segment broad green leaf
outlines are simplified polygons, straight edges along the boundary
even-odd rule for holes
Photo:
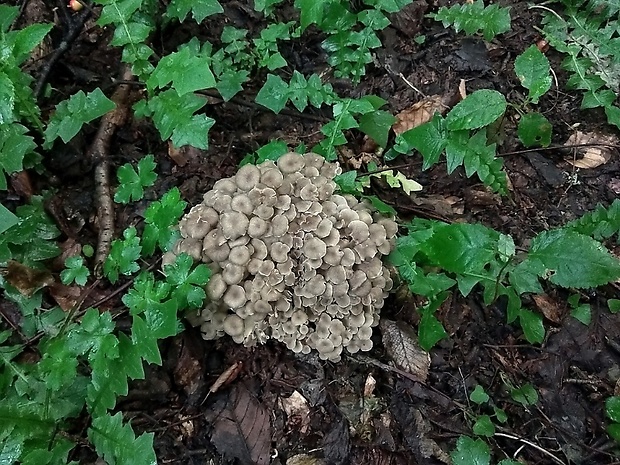
[[[57,105],[55,113],[53,114],[45,131],[45,148],[50,148],[53,141],[59,136],[66,143],[70,141],[81,129],[83,125],[90,122],[115,108],[115,104],[104,95],[100,88],[97,88],[87,95],[81,90],[68,99]]]
[[[334,180],[338,186],[340,190],[344,193],[350,193],[352,194],[359,193],[359,189],[361,188],[357,182],[357,170],[350,170],[335,177]]]
[[[475,440],[466,436],[460,436],[457,441],[456,449],[450,454],[453,465],[490,465],[490,451],[488,445],[480,439]]]
[[[452,131],[467,129],[477,129],[489,125],[505,113],[507,105],[504,95],[496,91],[488,89],[483,89],[474,92],[466,97],[463,101],[459,102],[446,116],[446,127]]]
[[[216,0],[172,0],[168,6],[166,13],[167,16],[176,18],[183,22],[186,18],[189,12],[191,11],[194,18],[197,23],[200,23],[207,17],[224,11],[220,3]]]
[[[279,113],[285,106],[289,96],[289,88],[287,83],[278,76],[269,74],[265,83],[256,96],[256,102],[270,109],[275,113]]]
[[[525,309],[521,309],[519,316],[519,321],[524,333],[524,335],[528,342],[533,343],[540,343],[544,340],[545,332],[542,317],[540,314]]]
[[[66,269],[62,270],[60,275],[62,283],[68,285],[74,282],[81,286],[85,285],[90,274],[90,270],[85,266],[83,257],[79,256],[74,256],[66,258],[65,262]]]
[[[28,57],[34,48],[39,45],[52,28],[53,24],[36,23],[26,27],[16,32],[11,36],[13,44],[13,48],[12,53],[15,59],[17,65],[21,65]]]
[[[7,32],[15,19],[19,16],[20,12],[19,7],[6,5],[7,4],[0,4],[0,32]]]
[[[136,46],[144,42],[148,37],[153,29],[152,26],[139,22],[133,22],[133,21],[122,25],[124,27],[117,27],[114,31],[113,39],[110,41],[110,45],[121,47],[130,44]]]
[[[613,438],[616,442],[620,442],[620,424],[618,423],[614,423],[607,425],[606,429],[609,436]]]
[[[586,326],[590,325],[592,317],[591,313],[591,309],[590,305],[586,304],[581,304],[571,310],[571,316],[579,321]]]
[[[485,403],[489,401],[489,396],[481,385],[476,385],[476,386],[472,392],[471,392],[469,397],[471,401],[477,404],[481,404]]]
[[[525,147],[539,146],[543,147],[547,147],[551,144],[552,129],[552,125],[542,114],[535,112],[531,113],[528,113],[522,116],[518,124],[518,137]]]
[[[263,146],[259,148],[256,152],[256,165],[268,160],[275,161],[279,159],[283,155],[290,151],[289,150],[287,145],[284,141],[274,140]]]
[[[536,404],[538,401],[538,394],[535,388],[529,382],[521,387],[512,389],[510,393],[512,399],[519,403],[524,407],[527,407]]]
[[[605,404],[605,408],[606,414],[608,418],[615,422],[620,423],[620,396],[613,396],[606,399]]]
[[[5,174],[9,175],[23,170],[23,164],[25,156],[32,152],[36,146],[32,137],[26,135],[28,131],[26,127],[16,123],[9,124],[0,124],[0,190],[5,190],[8,188]]]
[[[104,26],[110,24],[123,24],[128,22],[131,17],[141,6],[142,0],[108,0],[104,2],[105,4],[97,22],[98,26]]]
[[[620,299],[610,299],[607,301],[608,307],[611,313],[616,313],[620,312]]]
[[[447,138],[445,127],[445,123],[442,117],[437,113],[433,117],[431,121],[418,126],[399,135],[396,142],[398,145],[399,139],[405,142],[408,147],[413,147],[421,153],[424,159],[423,169],[427,169],[437,163],[441,154],[446,146]]]
[[[242,70],[236,71],[231,69],[227,69],[220,75],[216,85],[217,90],[225,101],[228,101],[232,98],[239,92],[243,90],[242,85],[243,84],[248,81],[249,73],[247,70]]]
[[[295,0],[294,4],[300,11],[300,22],[302,30],[306,29],[311,24],[321,24],[323,17],[325,6],[329,3],[333,2],[335,0]]]
[[[215,87],[216,83],[208,61],[201,55],[192,53],[189,47],[184,47],[178,52],[172,53],[162,58],[147,82],[147,87],[151,90],[158,88],[163,88],[172,82],[172,86],[180,96],[199,90],[207,89]]]
[[[396,118],[389,112],[382,110],[375,110],[375,111],[362,115],[359,119],[359,129],[366,134],[382,147],[385,148],[388,140],[388,135],[392,125],[396,122]]]
[[[525,262],[528,269],[560,286],[568,288],[585,288],[596,287],[620,278],[620,262],[614,257],[596,241],[589,237],[570,231],[560,229],[541,233],[533,239],[528,257]]]
[[[205,150],[208,148],[208,132],[215,123],[215,120],[203,114],[198,114],[192,116],[185,124],[179,125],[174,129],[171,140],[175,147],[180,147],[188,145]]]
[[[158,201],[151,203],[144,214],[146,223],[142,237],[143,252],[145,256],[151,256],[155,251],[157,246],[164,252],[170,250],[178,236],[178,232],[172,227],[178,223],[187,203],[181,199],[179,188],[174,188],[169,191]]]
[[[531,45],[529,48],[516,58],[514,66],[517,76],[524,87],[528,90],[529,97],[533,104],[538,103],[539,98],[545,94],[550,89],[552,81],[549,62],[547,58],[539,49],[536,45]]]
[[[17,216],[0,203],[0,234],[4,233],[5,231],[9,229],[13,226],[18,223],[19,220]]]
[[[486,415],[480,415],[476,420],[473,426],[472,430],[475,435],[488,437],[492,437],[495,433],[495,426],[491,420],[490,416]]]

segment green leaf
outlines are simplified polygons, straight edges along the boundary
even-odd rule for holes
[[[9,210],[3,205],[0,202],[0,234],[1,234],[19,222],[18,217]]]
[[[256,152],[256,164],[260,164],[268,160],[274,161],[278,160],[281,156],[289,152],[288,146],[284,141],[274,140],[263,146],[259,148]]]
[[[536,404],[538,401],[538,394],[535,388],[529,383],[528,383],[519,388],[511,389],[510,394],[513,400],[519,403],[524,407],[527,407]]]
[[[445,120],[436,112],[431,121],[418,126],[399,135],[396,139],[396,144],[407,144],[400,149],[405,153],[409,151],[408,147],[414,148],[420,152],[424,158],[423,169],[425,170],[437,163],[441,154],[446,146],[447,138],[447,134],[445,128]]]
[[[138,260],[142,249],[140,245],[140,239],[137,235],[135,227],[131,227],[124,230],[123,234],[124,240],[113,240],[111,247],[110,252],[104,263],[103,271],[111,283],[116,283],[120,274],[127,275],[131,275],[139,270]]]
[[[61,271],[60,277],[63,284],[68,285],[74,282],[81,286],[85,285],[90,274],[90,270],[85,266],[83,257],[79,256],[73,256],[67,258],[65,261],[65,270]]]
[[[480,439],[474,439],[464,436],[460,436],[457,441],[456,449],[449,455],[451,456],[453,465],[490,465],[490,451],[488,445]]]
[[[435,317],[434,313],[445,300],[447,297],[447,293],[442,293],[432,299],[420,311],[421,317],[418,329],[418,338],[421,349],[428,351],[438,342],[447,336],[447,334],[440,321]]]
[[[608,307],[611,313],[616,313],[620,312],[620,299],[610,299],[607,301]]]
[[[164,266],[164,272],[166,275],[166,281],[174,288],[171,295],[177,302],[180,309],[188,308],[197,309],[201,307],[206,297],[203,287],[207,284],[211,275],[211,271],[205,264],[200,264],[192,270],[193,264],[193,260],[188,254],[182,254],[177,256],[175,262]]]
[[[592,316],[591,313],[591,308],[589,304],[581,304],[571,310],[571,316],[579,321],[586,326],[590,325]]]
[[[486,415],[480,415],[476,420],[473,426],[472,430],[475,435],[488,437],[492,437],[495,433],[495,426],[491,420],[490,416]]]
[[[386,215],[395,216],[397,213],[395,209],[391,206],[387,204],[376,196],[374,195],[365,195],[361,197],[367,200],[369,200],[373,207],[379,212]]]
[[[247,70],[238,70],[226,69],[219,77],[216,86],[217,90],[225,101],[229,101],[231,99],[239,92],[243,90],[242,85],[243,84],[248,81],[249,73]]]
[[[620,262],[614,257],[597,242],[589,237],[570,231],[561,229],[542,232],[532,240],[528,257],[525,262],[528,269],[560,286],[568,288],[586,288],[595,287],[612,281],[620,277]]]
[[[7,4],[0,4],[0,32],[8,32],[9,29],[14,20],[19,16],[20,12],[19,7],[6,5]]]
[[[547,58],[539,49],[536,45],[531,45],[528,49],[516,58],[514,66],[517,76],[524,87],[529,90],[528,95],[533,104],[538,103],[539,98],[545,94],[550,89],[552,81],[549,62]]]
[[[544,340],[545,332],[542,317],[540,314],[524,309],[523,308],[519,314],[519,321],[524,333],[524,335],[528,342],[533,343],[540,343]]]
[[[489,40],[493,39],[496,35],[509,31],[511,26],[509,8],[502,7],[496,4],[484,6],[483,0],[477,0],[471,3],[455,4],[449,8],[445,7],[441,7],[437,14],[431,15],[435,19],[442,22],[445,27],[452,25],[457,32],[462,30],[469,35],[480,32],[482,32],[485,39]]]
[[[36,146],[32,137],[26,135],[28,129],[20,124],[12,123],[14,124],[0,124],[0,190],[6,190],[8,185],[4,174],[12,174],[23,170],[23,163],[26,156],[33,151]]]
[[[170,250],[178,236],[178,232],[173,228],[178,222],[183,213],[187,203],[181,200],[179,188],[173,188],[162,196],[161,200],[151,203],[144,214],[146,224],[142,238],[142,242],[143,252],[145,256],[151,256],[154,252],[157,246],[164,252]]]
[[[195,115],[194,113],[206,104],[206,98],[190,92],[181,96],[173,89],[168,89],[150,99],[147,104],[143,101],[138,103],[135,108],[137,117],[150,115],[163,140],[171,138],[175,146],[191,145],[200,149],[206,149],[208,145],[208,131],[215,121],[203,115]]]
[[[93,418],[91,426],[88,431],[88,435],[99,455],[110,465],[156,465],[157,461],[153,447],[153,433],[145,433],[137,437],[129,424],[123,424],[123,414],[119,412],[113,416],[107,414]]]
[[[364,188],[357,181],[357,170],[351,170],[334,177],[334,181],[338,186],[340,190],[344,193],[358,194]]]
[[[0,102],[0,125],[6,124],[14,122],[15,92],[15,87],[11,78],[4,73],[0,71],[0,94],[3,98]]]
[[[28,26],[8,36],[12,38],[13,46],[12,54],[15,60],[17,65],[20,65],[27,59],[34,48],[40,44],[52,28],[53,24],[36,23]]]
[[[265,83],[256,96],[256,102],[270,109],[275,113],[279,113],[285,106],[289,96],[289,88],[287,83],[278,76],[268,74],[267,79]]]
[[[518,137],[525,147],[540,146],[547,147],[551,144],[552,129],[552,125],[542,114],[534,112],[535,113],[528,113],[522,116],[518,124]]]
[[[466,97],[463,101],[459,102],[446,116],[446,128],[452,131],[467,129],[477,129],[489,125],[505,113],[507,105],[504,95],[496,91],[488,89],[483,89],[474,92]]]
[[[179,19],[182,23],[186,18],[189,12],[191,11],[194,18],[197,23],[200,23],[207,17],[224,11],[220,3],[216,0],[172,0],[169,4],[166,11],[167,16]]]
[[[493,408],[496,419],[501,423],[505,423],[508,419],[506,412],[502,409],[494,406]]]
[[[110,111],[115,108],[115,104],[104,95],[100,88],[97,88],[87,95],[81,90],[66,100],[57,105],[56,110],[51,119],[45,131],[45,148],[50,148],[53,141],[59,137],[66,143],[70,141],[80,130],[84,124],[88,123]]]
[[[620,424],[616,423],[613,423],[608,425],[606,429],[609,436],[613,438],[616,442],[620,442]]]
[[[476,386],[472,392],[471,392],[469,397],[471,401],[477,404],[481,404],[485,403],[489,401],[489,397],[482,386],[480,385],[476,385]]]
[[[605,404],[605,409],[607,417],[616,423],[620,423],[620,396],[613,396],[606,399]]]
[[[199,90],[207,89],[215,87],[216,82],[207,60],[201,54],[195,54],[190,51],[190,47],[185,46],[178,52],[172,53],[162,58],[148,80],[147,81],[147,86],[149,90],[165,87],[172,82],[172,86],[180,96]]]
[[[382,147],[385,148],[387,144],[389,131],[390,131],[391,127],[397,120],[391,113],[381,110],[377,110],[370,113],[366,113],[359,118],[359,129],[366,134]]]
[[[323,19],[324,10],[326,5],[334,1],[335,0],[295,0],[294,6],[300,10],[300,22],[302,30],[306,29],[311,24],[321,24]]]
[[[125,204],[134,201],[142,199],[144,192],[144,187],[152,186],[158,176],[154,171],[156,166],[153,155],[148,155],[138,161],[137,171],[128,163],[120,167],[117,172],[117,177],[120,185],[118,187],[114,197],[115,202]]]

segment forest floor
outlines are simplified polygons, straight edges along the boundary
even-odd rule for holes
[[[605,299],[620,296],[613,286],[580,295],[592,308],[592,323],[587,327],[571,316],[566,291],[548,287],[544,295],[525,304],[543,313],[548,334],[541,346],[526,343],[519,327],[507,324],[502,302],[486,307],[479,293],[451,296],[436,314],[450,335],[430,351],[430,367],[424,381],[394,368],[382,342],[380,328],[375,329],[373,350],[360,356],[344,356],[340,363],[322,362],[312,356],[297,356],[277,342],[245,349],[228,338],[204,342],[198,330],[190,327],[177,337],[162,342],[163,367],[149,366],[146,380],[132,383],[129,395],[117,404],[138,431],[154,432],[159,463],[232,463],[221,456],[238,457],[239,463],[306,464],[320,463],[341,464],[446,464],[459,436],[469,435],[477,414],[494,414],[490,404],[505,410],[508,419],[489,440],[496,459],[515,458],[529,464],[608,464],[618,460],[613,454],[614,445],[605,432],[604,400],[613,394],[620,372],[620,314],[609,314]],[[402,220],[419,217],[480,223],[512,236],[521,248],[537,233],[574,219],[601,203],[607,205],[620,194],[620,157],[616,154],[597,168],[577,170],[570,162],[572,152],[556,149],[518,152],[523,146],[510,135],[497,148],[510,181],[510,195],[497,196],[461,170],[447,176],[444,164],[423,172],[421,159],[414,156],[394,161],[407,176],[423,185],[423,191],[409,196],[373,183],[374,193],[397,210]],[[523,98],[512,65],[516,56],[539,41],[540,12],[519,1],[501,2],[511,8],[512,30],[490,42],[463,36],[424,16],[439,6],[430,1],[418,0],[390,18],[393,25],[381,32],[382,46],[359,86],[332,79],[335,90],[344,96],[377,95],[388,101],[388,110],[394,114],[410,108],[426,95],[453,95],[463,79],[469,91],[494,88],[513,100]],[[182,159],[174,159],[149,121],[132,119],[114,135],[111,152],[114,168],[152,152],[158,165],[159,179],[143,201],[116,208],[116,231],[139,222],[147,203],[176,185],[189,205],[197,204],[216,180],[233,175],[241,158],[274,139],[294,147],[302,142],[311,148],[320,138],[320,126],[328,116],[313,108],[302,114],[291,109],[276,115],[253,103],[252,87],[228,102],[212,97],[206,113],[217,121],[210,131],[209,150],[185,150]],[[95,191],[92,170],[82,154],[97,128],[94,124],[71,143],[44,160],[48,173],[33,176],[34,191],[56,189],[48,207],[68,240],[96,245],[97,230],[93,220]],[[105,92],[120,69],[119,50],[109,46],[110,32],[89,22],[51,72],[49,83],[64,95],[101,86]],[[559,82],[541,101],[540,110],[554,126],[553,143],[562,145],[575,130],[611,132],[601,111],[579,111],[580,95],[562,91],[566,78],[559,65],[561,56],[550,50],[547,55]],[[158,39],[163,54],[192,37],[216,41],[225,21],[253,32],[261,28],[261,17],[242,1],[221,1],[226,13],[197,24],[165,28]],[[318,35],[307,34],[301,43],[281,45],[282,55],[302,73],[325,72],[325,62]],[[382,317],[416,327],[418,302],[413,296],[396,291],[382,310]],[[356,166],[365,141],[361,135],[349,134],[348,155],[340,160],[345,170]],[[510,390],[530,384],[538,394],[538,403],[525,406],[511,398]],[[479,407],[468,398],[475,386],[482,385],[493,403]],[[206,393],[222,373],[230,369],[227,384],[212,395]],[[124,307],[117,295],[100,307],[118,312]],[[98,297],[115,293],[115,286],[99,288]],[[427,38],[421,45],[412,40],[421,33]]]

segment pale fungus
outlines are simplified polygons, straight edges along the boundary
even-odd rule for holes
[[[365,200],[360,202],[353,195],[339,195],[333,177],[343,172],[338,164],[328,162],[320,155],[287,153],[277,160],[241,167],[233,177],[218,180],[211,191],[205,193],[203,203],[194,206],[179,224],[180,239],[171,252],[165,255],[163,263],[171,263],[176,255],[184,252],[206,263],[213,273],[206,289],[208,301],[204,309],[191,317],[190,322],[199,325],[205,339],[214,339],[228,333],[235,341],[249,346],[271,338],[281,341],[294,352],[306,354],[315,349],[323,360],[338,361],[344,348],[351,353],[372,348],[372,328],[378,324],[379,312],[393,283],[381,258],[393,250],[397,226],[394,221],[381,215]]]

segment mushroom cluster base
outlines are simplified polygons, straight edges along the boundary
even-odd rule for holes
[[[333,178],[342,172],[340,166],[312,153],[303,155],[288,153],[277,160],[241,167],[234,177],[218,180],[204,196],[204,200],[183,217],[179,225],[181,237],[171,253],[164,255],[164,264],[173,261],[175,256],[184,253],[207,264],[214,272],[207,286],[208,304],[190,320],[200,326],[204,339],[214,339],[228,334],[238,343],[250,346],[272,338],[284,342],[292,351],[304,353],[317,350],[321,359],[338,361],[344,348],[351,353],[370,350],[372,329],[379,321],[379,312],[392,285],[389,273],[381,259],[393,249],[397,226],[394,221],[376,212],[370,204],[348,195],[339,195]]]

